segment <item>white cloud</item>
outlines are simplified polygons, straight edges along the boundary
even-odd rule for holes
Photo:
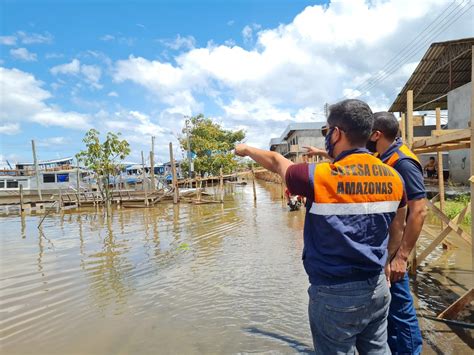
[[[80,71],[80,61],[76,59],[74,59],[69,63],[67,63],[55,66],[50,69],[50,70],[53,75],[64,74],[68,75],[69,74],[78,74]]]
[[[179,33],[175,38],[171,40],[169,39],[163,39],[157,40],[165,46],[173,50],[188,49],[193,49],[195,46],[195,42],[196,44],[195,38],[192,36],[181,36]]]
[[[50,69],[50,72],[54,75],[62,74],[67,75],[77,75],[81,74],[85,81],[89,83],[92,86],[99,89],[103,87],[99,83],[101,77],[102,71],[99,66],[81,64],[78,59],[74,59],[69,63],[67,63],[55,66]]]
[[[40,147],[58,146],[67,144],[69,141],[66,137],[60,136],[56,136],[58,137],[51,137],[37,140],[37,146]]]
[[[24,31],[18,31],[16,34],[17,38],[24,44],[47,44],[52,43],[53,39],[53,37],[50,33],[46,32],[42,34],[38,33],[28,33]]]
[[[37,61],[37,55],[34,53],[29,52],[26,48],[17,48],[15,49],[11,49],[10,51],[10,55],[15,58],[20,60],[27,61]]]
[[[45,53],[45,58],[48,59],[52,59],[63,58],[64,56],[64,54],[58,53],[47,53],[46,55]]]
[[[108,93],[108,96],[111,97],[118,97],[119,95],[114,91],[112,91]]]
[[[0,36],[0,44],[5,45],[13,46],[18,42],[28,45],[33,44],[47,44],[52,43],[54,38],[50,33],[46,32],[42,34],[38,33],[28,33],[24,31],[18,31],[12,35],[4,36]]]
[[[98,88],[100,88],[103,87],[98,84],[100,80],[102,71],[101,71],[100,67],[93,65],[82,65],[81,67],[81,71],[84,76],[89,83],[93,84]]]
[[[105,41],[111,41],[115,39],[115,36],[108,34],[105,35],[100,38],[100,40]]]
[[[0,134],[10,135],[14,135],[20,133],[20,125],[17,123],[7,123],[5,124],[1,124],[0,127]]]
[[[135,42],[136,39],[132,37],[128,37],[120,35],[121,34],[117,35],[107,34],[99,38],[101,41],[108,42],[116,41],[117,42],[120,44],[124,44],[128,46],[132,46]]]
[[[2,84],[2,93],[0,100],[2,110],[0,110],[0,119],[4,125],[11,125],[10,128],[15,128],[15,125],[23,121],[35,122],[45,126],[58,126],[83,130],[90,127],[89,118],[85,115],[74,112],[64,112],[58,107],[46,102],[52,98],[52,94],[42,88],[43,83],[30,74],[16,69],[11,69],[0,67],[0,81]]]
[[[363,94],[367,101],[378,108],[387,108],[400,86],[404,83],[430,42],[424,46],[419,46],[419,51],[401,60],[389,78],[373,87],[357,88],[373,74],[384,73],[384,64],[391,59],[427,25],[448,5],[444,0],[428,0],[417,2],[406,0],[376,1],[354,0],[307,7],[290,22],[271,29],[262,29],[257,24],[244,27],[243,34],[248,50],[229,42],[224,45],[209,43],[206,47],[191,48],[169,60],[156,60],[133,56],[116,62],[113,75],[116,82],[131,81],[144,87],[158,100],[168,107],[165,111],[169,113],[182,114],[196,113],[205,105],[197,99],[221,107],[224,121],[234,125],[249,126],[256,125],[263,135],[260,139],[266,144],[268,140],[262,127],[254,122],[266,122],[281,127],[291,121],[314,119],[308,112],[320,112],[326,102],[331,103],[345,95]],[[431,38],[431,42],[466,37],[472,35],[472,25],[469,16],[464,16],[451,29]]]
[[[252,41],[253,40],[254,32],[255,31],[257,31],[261,29],[261,25],[257,24],[253,24],[251,25],[247,25],[243,28],[242,33],[242,37],[243,35],[244,42],[248,43]]]
[[[16,45],[17,38],[14,36],[0,36],[0,44],[2,45],[6,45],[11,46]]]

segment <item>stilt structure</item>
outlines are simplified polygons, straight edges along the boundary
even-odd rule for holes
[[[469,210],[474,217],[474,204],[472,200],[474,196],[474,165],[472,159],[474,155],[474,90],[473,86],[474,78],[474,37],[446,42],[433,43],[423,57],[412,75],[390,108],[390,112],[401,112],[406,108],[406,142],[415,154],[419,154],[436,152],[438,156],[438,179],[440,208],[436,207],[433,201],[427,201],[427,207],[443,224],[441,231],[436,235],[426,229],[427,233],[434,236],[434,240],[412,261],[411,271],[416,272],[416,267],[423,267],[419,264],[442,243],[450,233],[459,239],[460,243],[469,245],[472,253],[472,268],[474,268],[474,223],[471,223],[471,236],[461,228],[461,223]],[[444,181],[442,159],[442,152],[452,151],[462,149],[470,149],[470,188],[471,202],[453,219],[448,218],[444,213]],[[448,109],[448,92],[469,83],[471,85],[470,108],[470,120],[467,128],[461,129],[441,129],[441,109]],[[411,121],[413,110],[418,111],[436,110],[436,130],[431,131],[431,136],[425,137],[413,138],[413,126]],[[444,311],[439,314],[438,318],[447,319],[454,319],[459,312],[474,299],[474,291],[468,284],[468,291]],[[403,117],[400,127],[403,133]]]

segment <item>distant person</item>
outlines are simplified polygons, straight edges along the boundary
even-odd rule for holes
[[[414,248],[421,232],[426,214],[426,194],[423,176],[422,167],[416,155],[398,138],[399,123],[392,113],[384,112],[374,113],[374,127],[367,146],[369,150],[377,153],[382,161],[397,170],[404,180],[408,202],[408,215],[405,228],[401,240],[392,239],[389,247],[391,274],[391,294],[392,298],[388,320],[388,343],[393,354],[420,354],[422,350],[422,338],[411,294],[407,272],[407,259]],[[435,159],[430,157],[431,166],[435,165]],[[428,170],[428,177],[436,171]]]
[[[300,209],[300,208],[304,203],[304,199],[302,196],[296,195],[292,195],[287,187],[285,190],[285,195],[287,202],[288,207],[289,205],[290,211],[296,211]]]
[[[403,183],[397,172],[369,153],[365,147],[372,130],[373,115],[368,105],[360,100],[345,100],[330,107],[327,128],[324,132],[327,154],[333,159],[333,163],[306,164],[295,164],[275,152],[261,150],[242,144],[237,145],[235,151],[237,155],[250,157],[267,169],[279,174],[285,180],[290,192],[307,197],[304,236],[303,263],[311,284],[308,291],[310,299],[308,312],[311,330],[316,354],[337,354],[355,353],[356,348],[360,354],[389,354],[387,342],[387,318],[390,300],[388,283],[383,271],[388,257],[387,248],[390,228],[392,237],[403,231],[406,210]]]
[[[435,178],[436,176],[436,161],[434,157],[430,157],[426,165],[425,163],[424,169],[426,172],[428,178]]]

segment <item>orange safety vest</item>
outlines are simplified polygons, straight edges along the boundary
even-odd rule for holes
[[[400,138],[397,138],[387,151],[382,154],[380,158],[384,163],[389,165],[393,167],[401,160],[406,159],[410,159],[416,163],[416,164],[422,173],[423,169],[422,166],[418,158],[403,142]]]
[[[314,201],[308,201],[304,232],[305,244],[303,255],[304,265],[312,284],[329,284],[369,278],[382,271],[387,257],[388,230],[403,197],[403,183],[397,172],[364,149],[361,148],[344,152],[332,163],[309,164],[310,182],[314,189]]]

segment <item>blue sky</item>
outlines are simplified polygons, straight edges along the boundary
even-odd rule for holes
[[[1,144],[0,161],[31,160],[31,138],[36,140],[40,160],[73,155],[82,148],[81,138],[89,128],[122,133],[131,143],[133,151],[129,160],[139,160],[140,150],[149,151],[151,134],[157,137],[156,151],[160,161],[167,160],[167,144],[179,136],[185,115],[204,113],[228,128],[244,128],[249,143],[265,147],[271,137],[278,136],[288,123],[323,119],[322,110],[325,102],[332,102],[344,96],[361,95],[376,109],[386,109],[410,74],[430,42],[472,36],[472,11],[461,14],[468,1],[423,0],[413,4],[409,1],[366,1],[358,0],[329,3],[294,0],[289,1],[2,1],[1,7],[0,48],[1,115],[0,134]],[[439,13],[451,11],[454,21],[445,31],[435,34],[409,58],[401,62],[386,81],[360,91],[355,90],[372,75],[376,75],[398,51]]]

